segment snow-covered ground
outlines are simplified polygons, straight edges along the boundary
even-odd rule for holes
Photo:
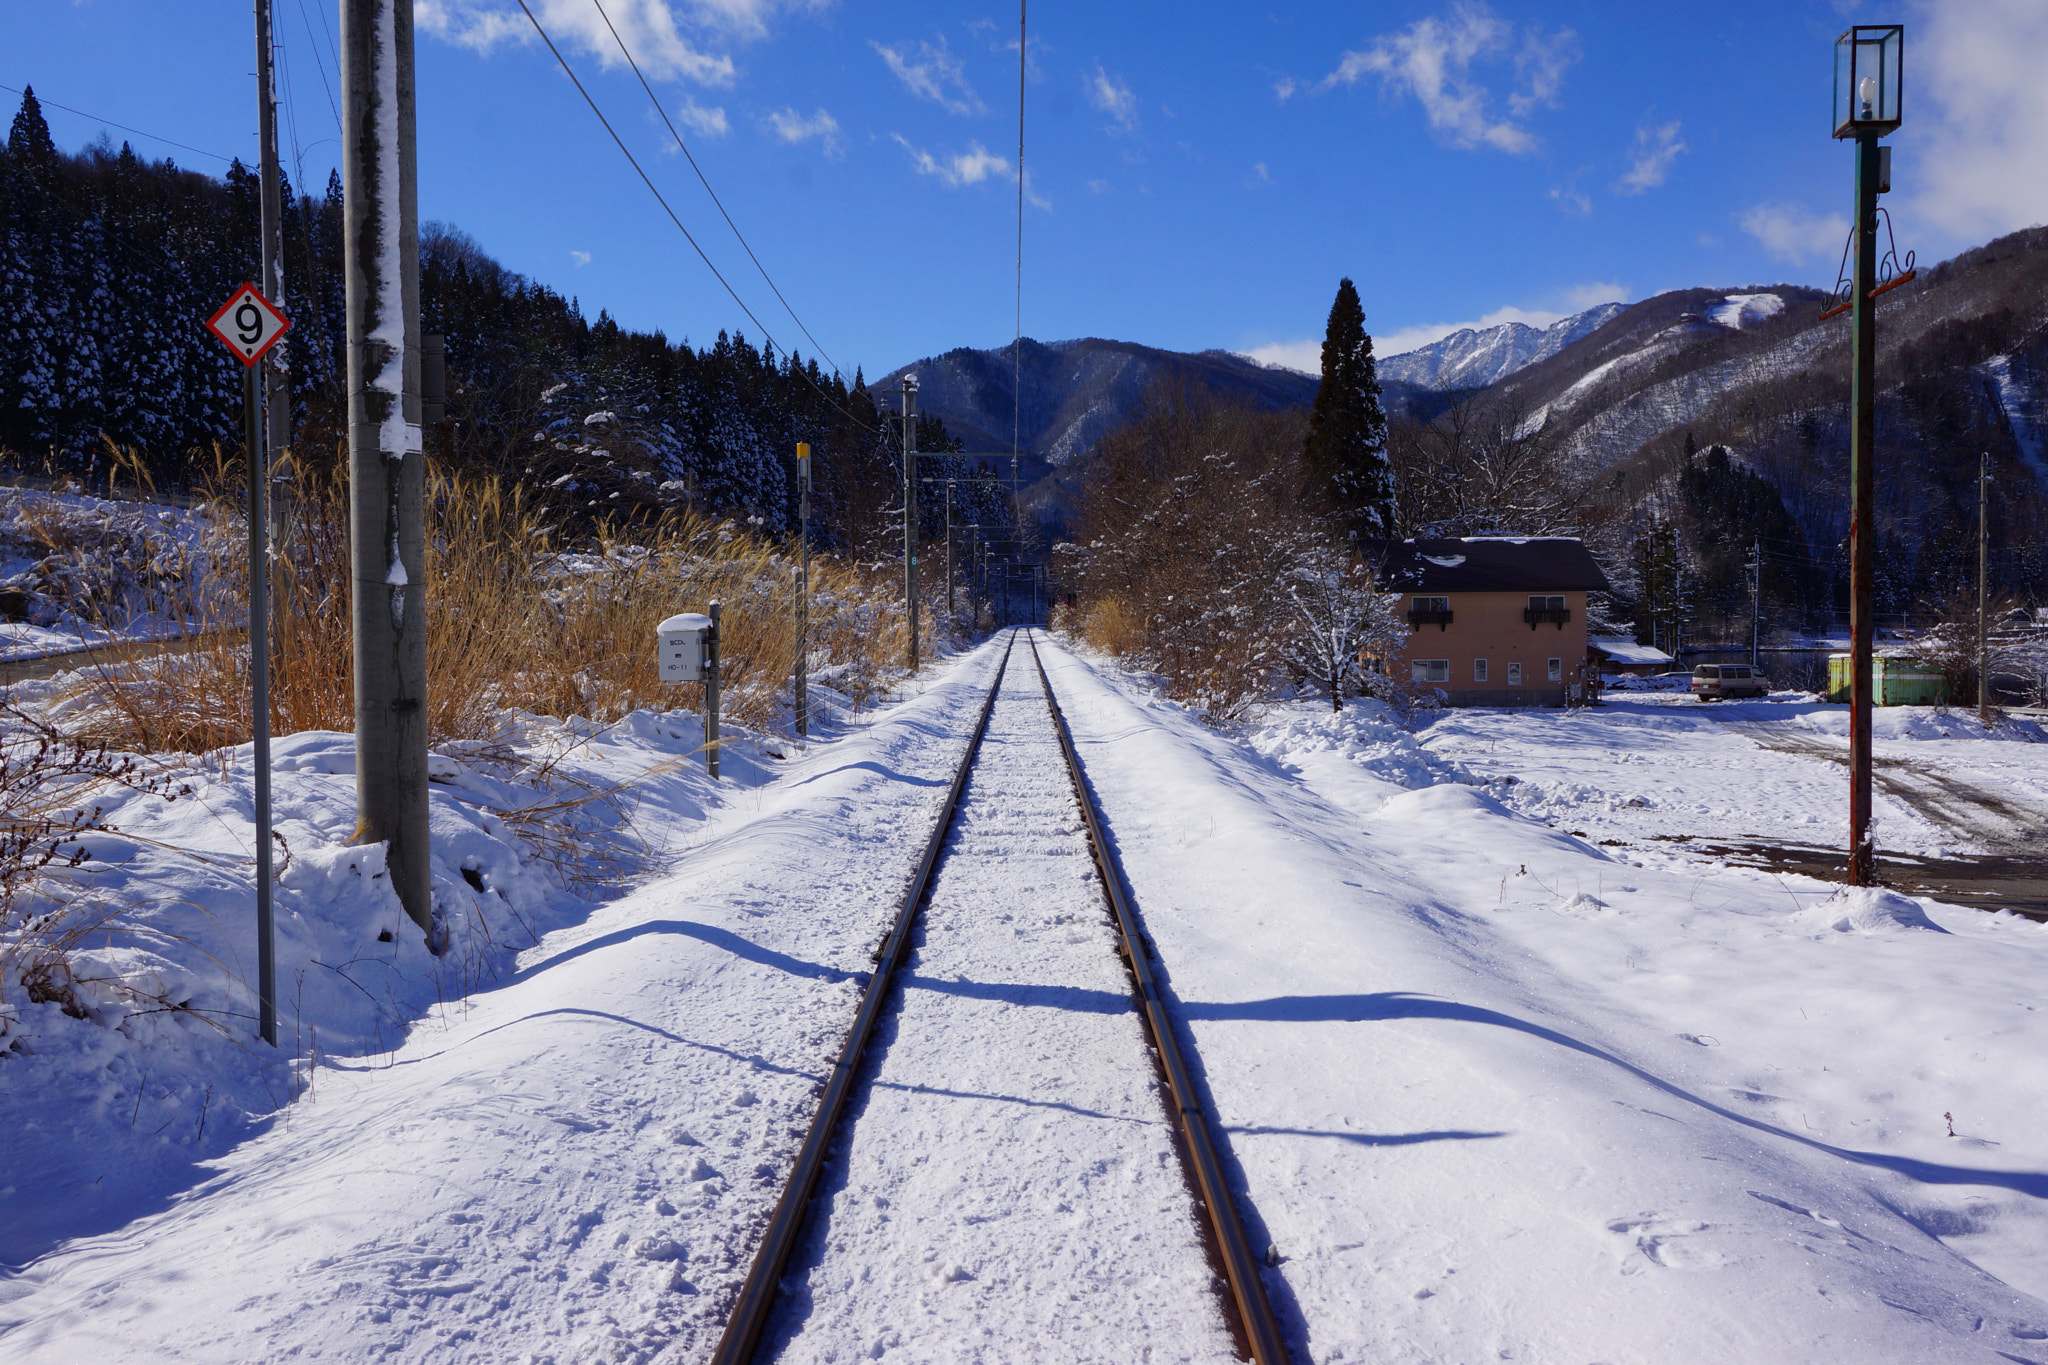
[[[1631,698],[1589,713],[1449,712],[1410,732],[1374,705],[1282,707],[1246,737],[1216,732],[1116,670],[1048,642],[1044,655],[1149,935],[1297,1359],[1321,1362],[2048,1361],[2048,1138],[2037,1118],[2048,1067],[2037,986],[2048,966],[2048,926],[1706,861],[1655,834],[1830,838],[1841,789],[1834,707]],[[31,1210],[42,1222],[32,1261],[0,1280],[0,1355],[11,1361],[703,1360],[716,1336],[998,657],[1000,641],[932,670],[917,695],[803,751],[760,740],[744,780],[712,790],[693,767],[646,771],[688,751],[687,717],[640,716],[588,742],[590,774],[634,775],[650,872],[601,905],[542,888],[529,861],[484,865],[479,881],[531,889],[538,940],[462,1000],[424,1001],[408,1034],[327,1047],[296,1103],[196,1145],[197,1092],[161,1114],[143,1077],[188,1021],[35,1019],[37,1053],[0,1058],[0,1121],[12,1142],[0,1221]],[[854,1328],[805,1359],[1052,1360],[1051,1308],[1016,1273],[1097,1243],[1104,1270],[1069,1260],[1078,1302],[1102,1292],[1153,1194],[1119,1183],[1157,1156],[1140,1082],[1104,1008],[1120,972],[1085,902],[1086,857],[1055,853],[1071,815],[1007,823],[1000,807],[1050,801],[1030,767],[988,770],[992,807],[956,835],[963,861],[934,917],[891,1046],[874,1066],[802,1268],[810,1321]],[[374,891],[344,879],[339,785],[291,839],[319,890],[284,906],[319,928],[295,952],[404,959],[412,936]],[[2048,746],[1919,715],[1879,749],[2035,809],[2048,788]],[[1168,1263],[1154,1293],[1179,1296],[1139,1333],[1104,1325],[1097,1342],[1158,1361],[1212,1356],[1214,1328]],[[1040,1071],[986,1052],[985,1029],[1005,1013],[1046,1035]],[[1066,1075],[1078,1114],[1001,1117],[990,1096],[1031,1097]],[[1953,847],[1964,841],[1909,804],[1883,808],[1882,834]],[[95,1203],[95,1156],[113,1178],[147,1149],[163,1153],[141,1189]],[[208,818],[246,838],[230,764]],[[914,1086],[972,1093],[913,1111]],[[1063,1181],[1049,1208],[1024,1181]],[[1101,1036],[1100,1060],[1061,1039]]]
[[[205,572],[218,530],[204,511],[153,503],[106,500],[82,493],[0,487],[0,601],[9,619],[0,620],[0,660],[29,659],[127,641],[175,638],[197,631],[206,612]],[[96,604],[84,617],[75,608],[80,601]]]

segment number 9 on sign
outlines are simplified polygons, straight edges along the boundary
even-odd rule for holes
[[[246,365],[254,365],[289,330],[291,323],[279,309],[251,285],[246,283],[237,289],[207,322],[208,328]]]

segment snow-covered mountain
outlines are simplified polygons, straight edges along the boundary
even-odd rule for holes
[[[1430,345],[1377,361],[1377,374],[1382,381],[1395,380],[1435,391],[1484,388],[1525,367],[1546,359],[1623,313],[1628,305],[1612,302],[1599,305],[1540,329],[1513,321],[1481,330],[1461,329]]]

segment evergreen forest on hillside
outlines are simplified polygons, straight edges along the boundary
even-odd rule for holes
[[[429,455],[447,469],[506,477],[542,493],[570,519],[631,518],[683,503],[781,537],[798,524],[795,445],[808,441],[814,453],[813,537],[821,545],[878,554],[901,542],[901,424],[856,373],[851,383],[803,358],[722,330],[708,348],[622,328],[603,310],[589,320],[577,302],[503,268],[457,227],[429,222],[421,228],[421,328],[446,337],[449,420],[429,437]],[[236,160],[220,179],[101,142],[74,156],[57,149],[32,93],[25,95],[0,155],[0,456],[20,471],[105,479],[118,451],[161,489],[189,488],[240,455],[241,368],[202,324],[239,283],[257,278],[260,210],[257,175]],[[294,404],[294,459],[316,472],[342,461],[346,438],[342,186],[333,175],[319,197],[283,185],[284,308],[294,324],[284,349]],[[992,469],[933,459],[919,468],[925,478],[957,479],[956,520],[994,528],[1007,520],[1005,495]],[[959,450],[938,421],[921,417],[917,437],[922,451]],[[943,496],[926,492],[919,505],[928,535],[943,536]]]

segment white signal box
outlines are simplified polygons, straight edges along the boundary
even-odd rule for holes
[[[713,624],[708,614],[684,613],[665,619],[657,626],[659,677],[662,682],[705,682],[705,639]]]

